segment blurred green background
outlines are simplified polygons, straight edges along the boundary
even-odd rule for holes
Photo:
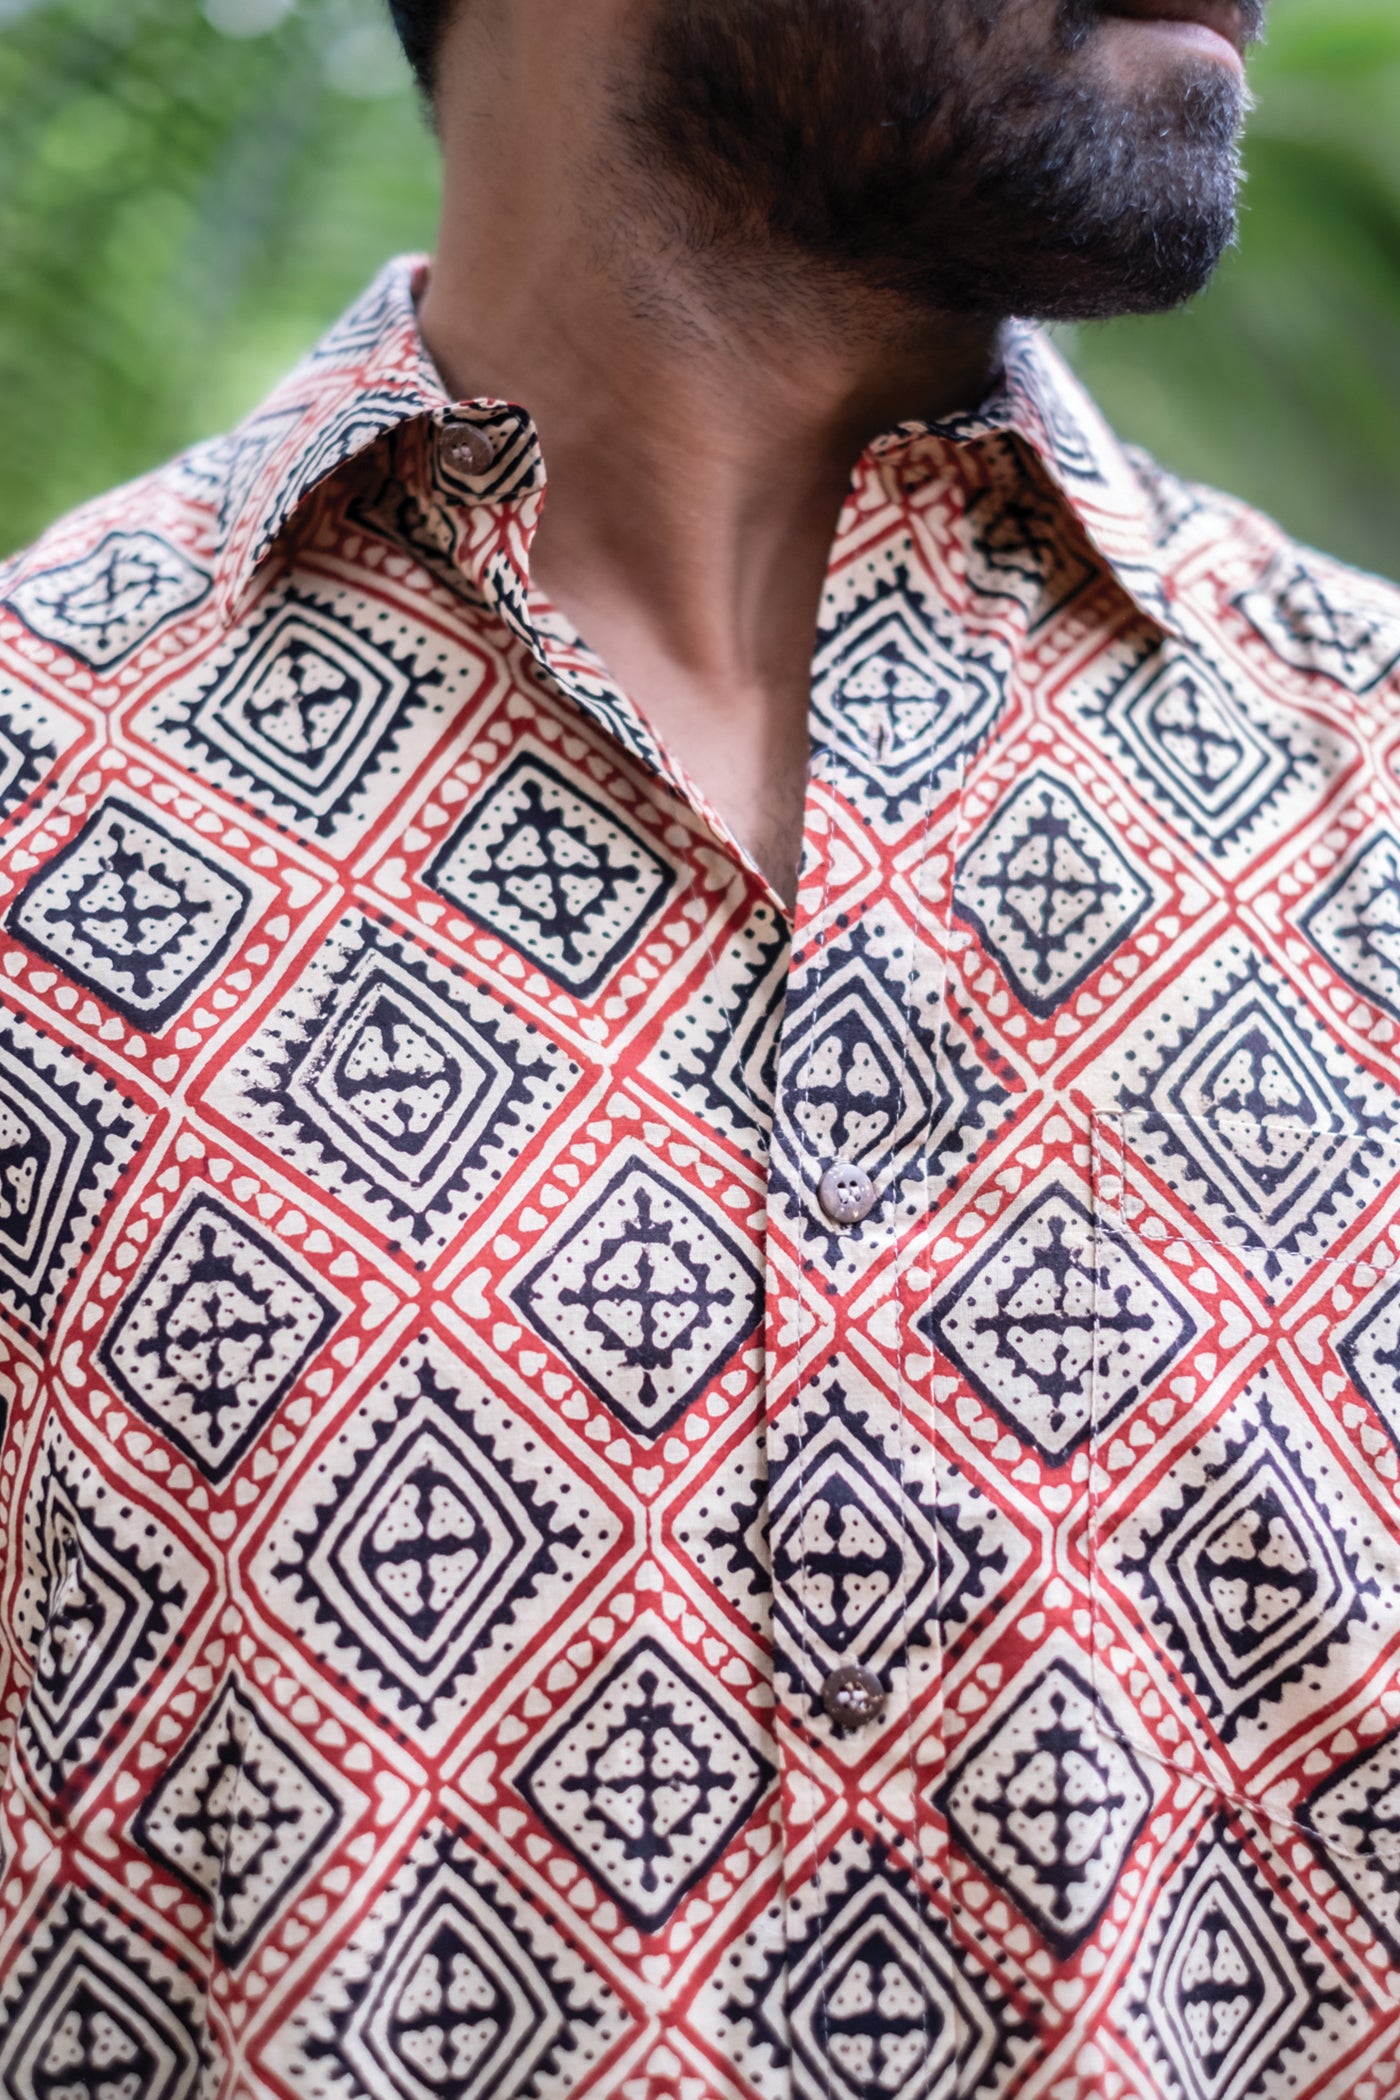
[[[435,217],[435,156],[378,0],[0,0],[0,553],[22,544],[64,508],[239,418],[302,352],[391,252],[430,245]],[[1183,315],[1071,332],[1068,346],[1118,428],[1183,472],[1235,489],[1273,511],[1297,534],[1367,567],[1400,577],[1400,12],[1397,0],[1273,0],[1269,45],[1256,57],[1244,237],[1207,297]]]

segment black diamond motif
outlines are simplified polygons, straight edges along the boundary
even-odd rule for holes
[[[151,2088],[157,2073],[157,2054],[140,2022],[112,2003],[108,1994],[78,1980],[70,1991],[61,2017],[34,2066],[36,2100],[69,2100],[69,2095],[82,2094],[89,2100],[104,2100],[112,2090],[143,2092]]]
[[[200,605],[209,594],[210,578],[185,553],[151,532],[111,533],[89,554],[76,561],[27,575],[13,588],[7,601],[32,631],[95,670],[109,670],[146,642],[163,623]]]
[[[43,1195],[56,1177],[51,1134],[29,1100],[23,1099],[9,1073],[0,1073],[0,1235],[15,1253],[29,1247],[36,1217],[43,1215]]]
[[[427,1147],[435,1126],[460,1103],[464,1092],[463,1066],[454,1055],[435,1046],[422,1028],[420,1016],[378,991],[367,1001],[353,1038],[334,1068],[334,1087],[347,1120],[381,1136],[389,1151],[415,1163]]]
[[[181,1010],[229,951],[251,908],[252,892],[237,874],[160,829],[152,814],[111,796],[88,820],[72,841],[36,872],[10,908],[6,924],[12,935],[104,1000],[134,1026],[157,1031]]]
[[[766,1138],[772,1115],[779,1034],[785,1009],[789,958],[788,931],[777,917],[760,904],[742,934],[715,954],[702,994],[669,1016],[645,1067],[659,1077],[668,1092],[677,1093],[708,1122],[737,1137],[746,1152]]]
[[[1064,533],[1062,513],[1050,495],[1028,479],[1011,439],[991,440],[983,454],[994,474],[988,486],[968,500],[968,578],[981,596],[1013,601],[1030,617],[1030,632],[1034,633],[1079,595],[1096,571],[1080,545]]]
[[[1096,1928],[1150,1811],[1153,1795],[1145,1775],[1124,1744],[1101,1729],[1098,1705],[1092,1690],[1072,1668],[1059,1660],[1017,1694],[1012,1708],[964,1759],[938,1800],[959,1841],[1031,1918],[1063,1960]]]
[[[1003,704],[1007,672],[1003,660],[984,645],[970,646],[966,635],[953,635],[912,584],[907,567],[900,566],[865,603],[841,611],[834,624],[819,635],[813,670],[813,738],[847,763],[853,785],[862,800],[875,802],[894,821],[908,804],[926,796],[987,732]]]
[[[1391,1100],[1257,964],[1231,976],[1218,993],[1163,1043],[1154,1066],[1121,1090],[1130,1149],[1184,1196],[1202,1238],[1251,1249],[1263,1255],[1262,1274],[1269,1279],[1281,1272],[1280,1256],[1329,1253],[1339,1232],[1370,1203],[1387,1168],[1383,1144],[1393,1120]]]
[[[879,1180],[891,1164],[940,1128],[955,1105],[948,1081],[910,1027],[908,987],[891,983],[886,967],[858,929],[849,939],[850,952],[824,974],[819,993],[789,1014],[782,1038],[779,1089],[782,1124],[795,1136],[816,1172],[835,1159],[858,1160]]]
[[[1291,1926],[1280,1903],[1259,1880],[1242,1847],[1229,1836],[1224,1822],[1206,1839],[1158,1905],[1159,1928],[1146,1945],[1135,1969],[1130,2009],[1152,2065],[1166,2090],[1184,2100],[1234,2100],[1234,2096],[1293,2089],[1286,2070],[1306,2042],[1317,2052],[1329,2016],[1342,2001],[1341,1993],[1325,1986],[1321,1964]]]
[[[779,1110],[771,1134],[769,1208],[779,1207],[830,1271],[859,1259],[860,1236],[835,1227],[816,1198],[823,1173],[839,1158],[862,1167],[876,1184],[876,1205],[869,1214],[873,1232],[908,1204],[928,1205],[930,1184],[954,1175],[1006,1101],[1005,1089],[956,1028],[949,1027],[947,1009],[911,959],[907,929],[869,916],[859,924],[834,936],[808,997],[787,1003],[779,1048],[777,1086]]]
[[[512,1288],[512,1297],[532,1326],[556,1346],[581,1379],[637,1434],[653,1439],[672,1426],[756,1330],[761,1318],[761,1279],[749,1256],[729,1235],[721,1221],[681,1187],[638,1157],[615,1172],[559,1236],[547,1254]]]
[[[144,1126],[127,1103],[75,1053],[61,1048],[24,1021],[0,1016],[0,1299],[30,1325],[42,1331],[48,1324],[98,1204],[109,1195]]]
[[[331,1839],[341,1819],[338,1801],[286,1739],[248,1689],[232,1679],[142,1806],[134,1828],[139,1843],[213,1907],[215,1939],[223,1960],[237,1967]]]
[[[1127,938],[1152,903],[1152,890],[1111,837],[1061,781],[1040,773],[1021,783],[991,819],[961,865],[957,897],[958,914],[975,927],[985,948],[998,960],[1024,1005],[1040,1016],[1054,1012]]]
[[[1139,1517],[1135,1545],[1120,1537],[1106,1552],[1116,1576],[1128,1586],[1148,1622],[1158,1628],[1228,1742],[1265,1701],[1275,1701],[1310,1668],[1319,1666],[1364,1612],[1364,1598],[1377,1592],[1375,1579],[1361,1575],[1354,1553],[1327,1521],[1328,1495],[1311,1475],[1264,1397],[1258,1398],[1249,1414],[1231,1425],[1223,1453],[1206,1463],[1196,1454],[1168,1475],[1153,1495],[1150,1519]]]
[[[1400,1742],[1393,1736],[1363,1750],[1325,1779],[1301,1809],[1300,1820],[1324,1846],[1327,1870],[1352,1892],[1368,1921],[1396,1960],[1400,1962]]]
[[[902,2093],[918,2080],[938,2035],[940,2011],[909,1945],[882,1921],[872,1922],[834,1977],[825,1999],[822,2027],[826,2052],[847,2084],[860,2091]]]
[[[201,2070],[201,2048],[192,2027],[145,1971],[118,1951],[102,1925],[81,1906],[70,1903],[67,1914],[49,1923],[45,1945],[17,2002],[0,2009],[0,2089],[12,2100],[193,2100]]]
[[[426,1256],[437,1255],[491,1192],[566,1090],[577,1070],[527,1022],[501,1012],[479,994],[362,919],[350,917],[337,928],[296,990],[234,1062],[228,1086],[239,1118],[323,1185],[343,1185],[358,1211],[371,1210],[395,1236],[405,1232]]]
[[[1370,1403],[1391,1440],[1400,1448],[1400,1281],[1366,1298],[1360,1317],[1337,1339],[1337,1352],[1355,1386]]]
[[[978,1591],[992,1568],[988,1562],[956,1570],[972,1577],[967,1585],[956,1580],[953,1558],[959,1542],[955,1528],[943,1535],[944,1510],[936,1523],[922,1505],[918,1481],[901,1479],[838,1383],[822,1394],[822,1404],[805,1407],[799,1448],[774,1473],[766,1528],[776,1610],[781,1632],[807,1665],[804,1674],[814,1690],[835,1665],[854,1661],[880,1671],[961,1591]]]
[[[564,1595],[575,1578],[575,1555],[584,1544],[581,1526],[537,1494],[478,1424],[465,1371],[415,1345],[372,1407],[347,1428],[336,1472],[317,1475],[304,1491],[315,1521],[298,1529],[272,1572],[274,1581],[295,1584],[296,1592],[425,1727],[432,1724],[438,1706],[476,1673],[479,1657],[496,1634],[510,1630],[523,1604],[551,1585]]]
[[[339,1312],[279,1248],[245,1220],[202,1191],[194,1198],[160,1246],[99,1347],[98,1362],[123,1396],[213,1479],[222,1479],[235,1466],[339,1320]]]
[[[607,2037],[609,2002],[572,1951],[566,1960],[541,1948],[540,1926],[457,1845],[441,1841],[387,1934],[332,2024],[332,2038],[311,2040],[307,2053],[312,2062],[350,2074],[358,2091],[399,2100],[517,2100],[517,2096],[570,2090]]]
[[[1177,640],[1157,647],[1115,687],[1086,710],[1114,738],[1153,797],[1218,853],[1232,849],[1289,784],[1317,771],[1316,755],[1306,742],[1291,734],[1281,719],[1249,711],[1207,658]]]
[[[1155,1384],[1194,1336],[1196,1323],[1131,1247],[1109,1234],[1095,1235],[1090,1217],[1066,1191],[1055,1185],[1042,1193],[920,1321],[921,1328],[966,1376],[976,1392],[1053,1464],[1061,1464],[1092,1429],[1105,1427]]]
[[[9,816],[50,771],[62,748],[66,750],[74,739],[76,725],[45,707],[32,695],[0,678],[0,815]]]
[[[704,1526],[701,1565],[735,1599],[770,1599],[786,1649],[807,1659],[804,1675],[815,1697],[823,1675],[843,1660],[883,1669],[902,1646],[936,1638],[945,1643],[1000,1589],[1011,1565],[1007,1539],[988,1503],[951,1466],[940,1474],[938,1499],[930,1506],[918,1468],[904,1469],[878,1435],[869,1410],[836,1379],[818,1394],[805,1397],[785,1455],[770,1454],[770,1471],[736,1480],[727,1494],[714,1482],[693,1514]],[[676,1535],[688,1548],[697,1534],[686,1525]]]
[[[663,906],[675,883],[674,871],[609,811],[539,759],[524,753],[507,767],[425,870],[424,880],[478,924],[509,939],[551,977],[581,995],[598,989]]]
[[[990,2093],[1028,2036],[984,1971],[975,1972],[948,1943],[941,1919],[926,1909],[908,1879],[876,1855],[852,1860],[846,1882],[815,1915],[792,1917],[793,1937],[730,2009],[732,2017],[748,2020],[781,2062],[791,2061],[792,2087],[801,2100],[938,2100],[950,2092]]]
[[[381,767],[419,716],[443,713],[445,680],[440,666],[395,651],[357,626],[340,597],[284,585],[232,650],[218,657],[197,689],[177,688],[156,701],[141,724],[144,731],[219,778],[250,784],[294,812],[323,838],[336,839]]]
[[[776,1775],[709,1693],[657,1641],[645,1636],[621,1659],[590,1683],[566,1723],[546,1740],[517,1776],[516,1784],[546,1824],[587,1864],[630,1918],[644,1931],[657,1931],[746,1823]]]
[[[155,1660],[166,1650],[192,1597],[185,1581],[161,1564],[165,1556],[154,1528],[138,1550],[105,1521],[101,1506],[80,1494],[69,1474],[76,1470],[73,1460],[53,1448],[45,1457],[41,1480],[25,1511],[25,1575],[16,1616],[33,1658],[33,1674],[20,1726],[30,1763],[54,1791],[94,1749]]]
[[[806,1617],[826,1648],[838,1654],[865,1653],[865,1642],[899,1598],[908,1557],[908,1541],[889,1525],[889,1510],[871,1506],[871,1495],[879,1492],[864,1472],[842,1464],[842,1454],[836,1450],[818,1469],[804,1461],[800,1483],[801,1495],[789,1518],[801,1538],[792,1555],[802,1569],[809,1598]],[[914,1562],[920,1588],[936,1574],[936,1557],[929,1544]]]
[[[1400,635],[1391,605],[1382,602],[1378,588],[1373,595],[1361,579],[1337,568],[1328,573],[1318,564],[1304,562],[1291,550],[1278,556],[1260,583],[1236,597],[1233,603],[1277,656],[1295,669],[1327,678],[1357,696],[1373,690],[1400,662]]]
[[[1381,833],[1348,861],[1340,873],[1302,915],[1302,928],[1317,949],[1349,985],[1396,1018],[1400,1018],[1400,845],[1389,833]]]
[[[249,740],[279,753],[287,766],[299,766],[309,774],[327,771],[328,760],[361,702],[361,681],[346,662],[334,659],[322,637],[295,632],[283,636],[268,666],[269,675],[247,698],[245,713]]]

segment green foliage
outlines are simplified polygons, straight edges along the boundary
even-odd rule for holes
[[[286,370],[391,252],[430,245],[435,219],[436,160],[393,37],[374,0],[205,0],[80,0],[0,0],[0,547],[22,543],[56,513],[238,418]],[[264,34],[227,34],[216,22],[243,29],[283,18]]]
[[[378,0],[184,0],[0,0],[0,550],[23,543],[61,510],[237,418],[274,382],[392,252],[430,245],[435,215],[435,155]],[[1117,426],[1184,472],[1234,488],[1276,513],[1292,530],[1367,566],[1400,576],[1400,129],[1400,11],[1393,0],[1274,0],[1270,43],[1257,59],[1244,238],[1208,296],[1184,315],[1072,332],[1069,346]]]
[[[1274,0],[1269,42],[1252,63],[1258,107],[1251,122],[1242,239],[1207,296],[1183,314],[1080,331],[1070,347],[1111,421],[1181,472],[1238,491],[1281,519],[1292,532],[1364,566],[1400,578],[1400,126],[1400,10],[1393,0]]]

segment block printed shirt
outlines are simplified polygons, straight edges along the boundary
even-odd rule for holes
[[[859,459],[832,550],[815,651],[802,884],[793,921],[591,652],[529,586],[544,467],[524,411],[447,396],[418,338],[409,263],[397,264],[243,428],[67,519],[0,573],[0,2062],[7,2100],[1247,2100],[1388,2100],[1400,2079],[1400,597],[1120,448],[1041,336],[1013,329],[1000,388],[974,417],[889,432]],[[843,1734],[823,1694],[849,1665],[880,1679],[884,1716]],[[842,1228],[818,1193],[834,1165],[868,1177],[875,1206]]]

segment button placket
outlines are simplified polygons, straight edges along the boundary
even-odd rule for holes
[[[770,1222],[769,1288],[769,1391],[777,1406],[768,1431],[770,1482],[780,1482],[795,1473],[797,1499],[805,1508],[811,1452],[805,1389],[816,1376],[826,1337],[822,1320],[801,1302],[809,1287],[804,1277],[773,1266],[773,1250],[779,1228]],[[806,1526],[799,1525],[795,1540],[796,1568],[788,1569],[774,1539],[773,1574],[775,1615],[775,1734],[783,1762],[803,1793],[819,1801],[828,1790],[815,1740],[820,1727],[835,1728],[817,1704],[815,1725],[793,1707],[812,1700],[809,1657],[800,1636],[784,1635],[783,1584],[795,1574],[799,1599],[808,1588]],[[788,1014],[818,995],[833,962],[829,920],[830,864],[824,853],[820,894],[800,894],[788,993]],[[811,1891],[808,1903],[785,1896],[784,1935],[791,1961],[806,1942],[816,1946],[819,2003],[809,2010],[813,2033],[826,2032],[822,1907],[832,1878],[820,1856],[804,1870]],[[781,1210],[792,1237],[800,1234],[812,1197],[810,1182],[782,1131],[780,1086],[776,1086],[770,1183],[770,1221]],[[803,835],[809,843],[827,830],[830,813],[818,809],[829,793],[814,762],[809,777]],[[783,1845],[790,1858],[806,1848],[806,1832],[784,1816]],[[790,1033],[785,1024],[778,1046],[778,1071]],[[779,1338],[786,1332],[794,1337],[786,1353]]]
[[[774,1554],[779,1633],[780,1706],[798,1704],[782,1728],[789,1762],[823,1780],[828,1762],[840,1767],[864,1802],[842,1837],[832,1836],[806,1870],[811,1895],[803,1904],[807,1922],[793,1945],[821,1946],[820,1974],[838,1976],[842,1946],[838,1892],[850,1882],[854,1860],[873,1829],[894,1845],[907,1900],[928,1960],[948,1936],[942,1915],[948,1886],[943,1825],[921,1803],[907,1668],[891,1683],[889,1663],[899,1670],[909,1634],[911,1535],[902,1474],[910,1443],[921,1434],[922,1407],[911,1425],[904,1336],[910,1317],[899,1244],[924,1221],[931,1122],[903,1131],[887,1173],[878,1130],[824,1163],[811,1157],[812,1122],[801,1111],[807,1096],[790,1066],[788,1088],[779,1080],[772,1217],[797,1259],[770,1274],[771,1286],[790,1302],[801,1297],[805,1336],[790,1369],[773,1352],[774,1396],[784,1433],[772,1449],[774,1509],[818,1495],[809,1479],[822,1407],[809,1394],[829,1357],[834,1375],[851,1373],[851,1406],[865,1406],[863,1355],[841,1348],[839,1312],[830,1299],[859,1295],[862,1278],[892,1260],[890,1287],[901,1318],[890,1396],[873,1373],[868,1397],[885,1424],[894,1507],[885,1511],[901,1543],[897,1619],[881,1638],[878,1654],[827,1655],[827,1675],[812,1682],[811,1664],[821,1656],[804,1631],[804,1600],[823,1578],[825,1562],[809,1567],[808,1525],[794,1526],[785,1555]],[[917,878],[911,926],[908,882],[875,903],[874,916],[833,884],[811,901],[797,931],[798,962],[790,989],[789,1054],[798,1052],[805,1018],[818,1006],[832,977],[864,952],[855,928],[894,920],[905,964],[941,981],[945,973],[947,887],[940,878],[926,897]],[[930,774],[914,811],[907,810],[901,836],[917,845],[921,859],[936,863],[957,830],[961,765],[955,776]],[[885,1043],[906,1106],[926,1107],[912,1086],[908,1064],[925,1027],[941,1029],[941,995],[920,1019],[908,984],[902,984]],[[828,802],[822,830],[850,824],[849,791],[818,762],[812,795]],[[915,1796],[912,1829],[891,1833],[879,1803],[889,1782]],[[852,1480],[861,1476],[861,1450],[851,1444]],[[872,1855],[866,1874],[883,1890],[886,1885]],[[899,1192],[906,1182],[915,1207],[902,1211]],[[891,993],[871,956],[883,1003]],[[805,1834],[797,1830],[787,1840],[794,1850]],[[874,1216],[880,1229],[858,1229]],[[799,1703],[812,1698],[815,1717]]]
[[[922,1792],[920,1756],[928,1737],[918,1738],[912,1715],[914,1692],[912,1661],[908,1644],[912,1634],[906,1602],[904,1762],[909,1776],[918,1909],[927,1944],[935,1939],[935,1902],[940,1896],[952,1913],[954,1899],[948,1866],[946,1823],[928,1811]],[[933,797],[925,805],[913,936],[916,951],[941,965],[936,1006],[937,1055],[947,1055],[942,1036],[946,1026],[948,939],[952,889],[951,872],[942,894],[931,896],[925,876],[936,856]],[[907,1363],[915,1313],[909,1276],[909,1231],[897,1243],[893,1296],[898,1324],[897,1359],[898,1408],[906,1463],[917,1433],[911,1422],[911,1397],[920,1391]],[[926,1454],[935,1527],[941,1533],[940,1457],[937,1408],[930,1404],[922,1412],[928,1425]],[[955,779],[946,789],[954,802],[947,843],[949,869],[955,864],[966,763],[966,750],[958,754]],[[923,1194],[921,1232],[931,1229],[931,1125],[922,1131],[917,1170]],[[936,1617],[930,1631],[937,1650],[935,1711],[940,1714],[946,1693],[945,1628]],[[906,1005],[902,1069],[907,1074],[916,1021],[912,995]],[[899,1478],[906,1508],[909,1490],[903,1468]],[[949,2098],[959,2091],[956,2073]],[[922,1726],[928,1727],[930,1709],[926,1707]]]

